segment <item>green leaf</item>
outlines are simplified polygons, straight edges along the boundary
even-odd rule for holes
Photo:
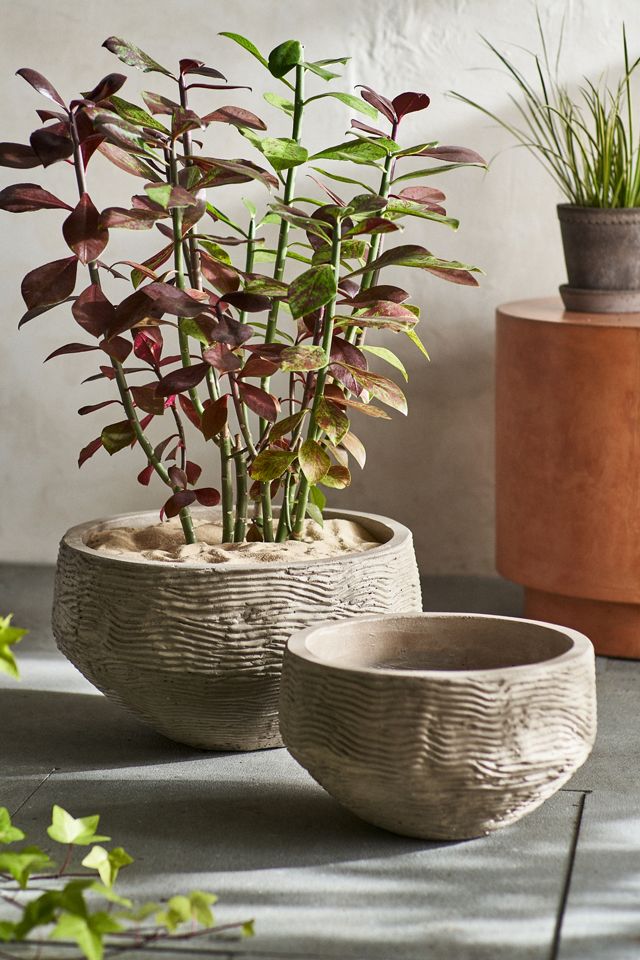
[[[19,679],[19,670],[13,654],[9,648],[14,644],[18,643],[28,631],[23,629],[10,626],[13,615],[12,613],[5,617],[0,617],[0,673],[5,673],[15,679]],[[14,842],[9,840],[2,840],[2,821],[0,818],[0,842]],[[0,808],[2,811],[6,808]]]
[[[262,482],[270,482],[280,478],[286,471],[296,458],[296,454],[278,450],[267,449],[258,454],[253,463],[249,471],[252,478]]]
[[[360,260],[365,255],[368,245],[365,241],[357,240],[343,240],[341,244],[340,255],[341,261],[346,261],[356,259]],[[315,251],[312,258],[313,265],[330,262],[332,257],[331,246],[327,245]]]
[[[309,500],[322,512],[325,508],[327,499],[323,491],[318,486],[311,486],[309,492]]]
[[[324,69],[322,64],[326,62],[330,63],[334,61],[317,61],[315,62],[305,62],[305,68],[326,81],[329,81],[340,76],[340,74]],[[341,61],[335,61],[336,62],[343,62]]]
[[[75,819],[66,810],[55,804],[52,810],[52,823],[47,829],[48,836],[55,841],[64,844],[87,845],[101,841],[110,841],[110,837],[97,835],[96,831],[98,827],[100,816],[96,815]]]
[[[395,214],[399,216],[409,215],[445,224],[455,230],[459,228],[459,222],[457,219],[445,216],[432,211],[427,208],[422,204],[410,200],[396,199],[390,199],[385,210],[385,214]]]
[[[252,937],[255,935],[254,926],[254,921],[250,920],[243,923],[241,929],[242,936],[247,937]]]
[[[263,99],[271,105],[281,110],[287,115],[292,116],[295,109],[295,106],[293,102],[274,93],[263,93]]]
[[[245,207],[249,213],[251,218],[255,218],[257,214],[257,209],[255,205],[252,201],[247,198],[243,197],[242,202]]]
[[[312,502],[308,501],[306,507],[306,514],[317,524],[322,527],[324,526],[324,520],[323,515],[320,509]]]
[[[82,861],[83,866],[97,871],[105,887],[109,888],[113,886],[121,868],[133,863],[133,859],[121,846],[108,851],[100,845],[95,845]]]
[[[149,199],[157,203],[165,209],[181,208],[185,207],[196,206],[197,202],[193,196],[185,189],[181,187],[168,184],[152,184],[145,186],[145,191]]]
[[[2,920],[0,923],[0,942],[9,942],[16,939],[16,934],[17,924],[7,921]]]
[[[405,380],[408,381],[408,373],[402,361],[390,350],[384,347],[363,345],[359,348],[384,360],[392,366],[400,371]]]
[[[203,333],[197,322],[194,318],[181,318],[180,329],[182,333],[196,340],[206,346],[209,346],[209,340]]]
[[[289,138],[260,137],[248,128],[241,128],[240,132],[265,156],[276,172],[289,169],[305,162],[308,158],[308,151],[294,140]]]
[[[217,902],[218,898],[214,895],[203,891],[196,890],[189,893],[189,901],[191,905],[191,914],[193,919],[205,928],[214,926],[214,917],[211,909],[211,905]]]
[[[330,97],[338,100],[355,110],[375,120],[378,116],[378,112],[375,107],[355,95],[339,92],[328,92],[313,96],[306,101],[307,104],[320,99]]]
[[[274,298],[287,296],[289,287],[287,283],[265,276],[254,276],[247,280],[244,287],[245,292],[250,293],[255,293]]]
[[[329,438],[335,445],[339,444],[349,428],[349,422],[348,418],[338,405],[332,403],[323,397],[319,401],[316,414],[316,422],[318,426],[322,428]]]
[[[116,37],[110,37],[103,44],[109,51],[113,53],[124,63],[146,72],[157,72],[176,79],[172,73],[135,45]]]
[[[321,369],[327,366],[329,362],[329,358],[324,350],[321,346],[301,345],[284,348],[280,356],[283,371],[293,372],[312,371]]]
[[[430,357],[426,349],[419,336],[413,328],[406,327],[403,331],[413,343],[417,346],[420,351],[428,361],[430,361]]]
[[[312,160],[322,159],[351,161],[360,164],[369,164],[376,165],[387,157],[387,150],[376,140],[357,139],[348,141],[326,149],[312,156]]]
[[[13,826],[10,814],[6,807],[0,807],[0,843],[5,844],[10,844],[25,838],[24,832]],[[0,626],[2,622],[2,618],[0,618]]]
[[[459,168],[471,166],[467,163],[448,163],[418,170],[414,170],[393,179],[392,183],[396,183],[408,180],[426,177],[439,174]]]
[[[353,184],[361,187],[373,194],[377,191],[363,182],[355,179],[340,175],[335,174],[322,168],[312,166],[311,169],[328,177],[332,180],[339,182]]]
[[[329,265],[324,265],[311,268],[300,275],[289,286],[289,305],[294,319],[308,314],[330,302],[337,295],[337,287],[333,268]]]
[[[256,46],[249,40],[240,34],[224,31],[219,33],[220,36],[226,37],[232,40],[249,52],[253,56],[264,66],[268,68],[268,61],[260,52]]]
[[[115,113],[122,118],[135,125],[142,126],[160,131],[168,135],[170,132],[165,126],[152,115],[137,105],[117,96],[113,95],[109,99]]]
[[[274,77],[281,79],[292,69],[303,62],[303,46],[298,40],[289,40],[280,44],[270,52],[268,59],[268,68]]]
[[[106,426],[101,433],[101,441],[103,446],[111,456],[120,450],[130,445],[135,439],[135,432],[129,420],[125,420]]]
[[[331,461],[328,455],[319,443],[314,440],[308,439],[303,442],[300,448],[298,456],[300,467],[306,478],[311,484],[315,484],[323,478],[328,472],[331,466]]]
[[[110,902],[126,908],[132,908],[132,902],[129,898],[123,897],[115,893],[112,889],[97,881],[95,881],[87,888],[106,899]],[[157,904],[155,908],[157,909]]]
[[[187,896],[181,895],[176,895],[169,899],[166,910],[157,913],[155,917],[156,921],[160,926],[164,926],[169,932],[173,932],[182,924],[187,922],[192,919],[192,909],[190,900]]]
[[[481,272],[478,268],[455,261],[442,260],[434,256],[426,249],[417,245],[404,245],[399,247],[389,249],[365,267],[352,272],[349,276],[352,277],[367,271],[379,270],[388,266],[401,266],[419,268],[426,268],[435,267],[439,269],[464,270],[472,272]]]
[[[82,916],[72,913],[62,913],[51,935],[51,939],[64,940],[73,940],[88,960],[102,960],[104,952],[103,939],[106,934],[120,932],[123,928],[115,919],[104,912],[100,911],[86,916]]]
[[[29,876],[46,868],[53,866],[53,862],[46,853],[36,846],[27,846],[16,852],[0,852],[0,872],[9,873],[23,890],[27,887]]]
[[[347,467],[340,465],[333,465],[321,481],[327,487],[338,489],[343,489],[351,484],[351,474]]]
[[[280,439],[293,431],[305,417],[309,410],[304,410],[298,412],[275,423],[272,428],[269,436],[272,441]]]

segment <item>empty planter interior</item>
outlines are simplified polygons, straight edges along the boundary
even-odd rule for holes
[[[534,809],[563,785],[588,756],[596,734],[594,655],[590,640],[575,631],[538,622],[499,617],[457,614],[417,614],[356,619],[338,624],[323,624],[292,636],[287,648],[280,704],[281,731],[288,750],[335,799],[364,819],[394,832],[427,839],[464,839],[480,836],[515,821]]]

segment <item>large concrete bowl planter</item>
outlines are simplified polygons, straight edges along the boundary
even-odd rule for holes
[[[428,839],[457,840],[477,837],[518,820],[558,790],[587,758],[596,734],[596,713],[593,646],[583,634],[539,622],[489,616],[457,614],[420,614],[357,619],[346,625],[323,624],[292,636],[286,652],[281,697],[281,730],[288,750],[335,799],[366,821],[399,834]]]
[[[59,649],[99,690],[165,736],[182,743],[209,750],[248,750],[282,746],[278,723],[278,698],[284,646],[291,633],[320,620],[338,620],[366,613],[402,613],[421,610],[419,579],[410,530],[390,519],[353,512],[327,511],[328,516],[357,520],[381,543],[367,552],[311,561],[217,564],[127,560],[89,548],[85,541],[97,526],[146,526],[157,522],[157,514],[150,512],[126,515],[73,527],[61,541],[57,570],[53,614],[53,630]]]
[[[568,283],[559,288],[565,307],[569,311],[607,313],[626,313],[640,311],[640,208],[604,208],[584,207],[571,204],[559,204],[558,212],[568,277]]]

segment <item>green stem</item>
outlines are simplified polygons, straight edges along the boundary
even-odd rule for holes
[[[167,470],[155,454],[153,446],[142,429],[131,397],[122,365],[117,360],[111,359],[111,364],[115,373],[116,384],[125,413],[134,431],[136,438],[148,461],[159,477],[174,493],[181,489],[172,483]],[[75,173],[80,197],[87,192],[87,188],[84,167],[76,125],[75,116],[71,114],[70,127],[74,149],[73,157]],[[181,510],[179,515],[185,538],[187,544],[195,543],[196,539],[191,516],[189,509],[186,507]],[[88,265],[91,282],[97,286],[101,286],[99,271],[96,261],[92,261]]]
[[[302,119],[304,107],[304,81],[305,67],[301,64],[296,66],[295,81],[294,106],[291,137],[296,143],[300,144]],[[274,279],[281,281],[285,272],[289,232],[289,223],[283,219],[280,223],[274,270]],[[270,542],[273,541],[273,524],[270,485],[263,482],[261,489],[263,524],[263,537]],[[274,341],[277,327],[279,308],[279,300],[275,298],[268,317],[265,341],[270,344]],[[295,193],[296,167],[291,167],[287,173],[283,198],[285,205],[290,205]],[[261,388],[269,392],[270,378],[266,377],[261,380]],[[267,426],[267,422],[260,418],[259,426],[261,437]]]
[[[234,538],[236,542],[240,542],[245,539],[247,524],[248,503],[247,492],[248,483],[247,478],[247,469],[245,457],[241,449],[241,439],[238,435],[236,439],[236,449],[234,453],[234,457],[236,472],[236,516],[234,532]]]
[[[317,412],[320,401],[323,397],[328,368],[328,364],[317,372],[313,401],[310,413],[307,439],[317,441],[322,431],[318,427],[316,421]],[[298,493],[295,521],[293,529],[293,536],[296,540],[302,538],[309,492],[311,486],[306,476],[302,472]],[[327,356],[330,356],[333,335],[336,294],[326,307],[324,321],[322,346]],[[333,267],[336,289],[338,285],[340,276],[341,230],[341,221],[337,220],[333,230],[331,263]]]
[[[234,542],[233,504],[233,480],[230,467],[233,456],[230,437],[226,428],[222,439],[221,448],[221,491],[222,513],[222,539],[224,543]]]

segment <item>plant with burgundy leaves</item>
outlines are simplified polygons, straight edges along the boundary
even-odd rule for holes
[[[338,75],[328,68],[345,58],[307,62],[299,41],[286,41],[264,57],[246,37],[224,33],[256,58],[286,93],[264,93],[265,100],[286,115],[288,136],[267,136],[265,122],[242,106],[224,105],[196,114],[190,102],[191,90],[233,90],[219,71],[195,59],[182,59],[174,73],[131,44],[112,36],[103,45],[127,65],[162,77],[170,92],[143,92],[144,108],[119,96],[126,76],[115,72],[67,104],[47,79],[29,68],[17,72],[55,107],[37,111],[43,125],[31,134],[29,144],[0,144],[0,164],[21,169],[65,162],[74,169],[78,200],[67,202],[34,183],[13,184],[0,192],[0,207],[12,213],[55,208],[67,211],[61,232],[71,254],[30,271],[21,283],[27,310],[20,325],[64,302],[90,340],[64,344],[47,358],[94,350],[103,361],[88,381],[112,380],[117,396],[79,409],[83,416],[113,404],[122,409],[80,453],[80,466],[102,447],[111,455],[129,446],[140,447],[145,461],[137,479],[146,486],[155,474],[169,491],[161,516],[179,516],[187,543],[195,540],[190,504],[222,505],[223,542],[301,538],[307,516],[322,524],[323,487],[342,489],[350,484],[349,457],[363,467],[366,452],[349,424],[353,414],[389,419],[384,406],[406,414],[406,397],[395,381],[370,367],[370,362],[390,365],[407,378],[402,361],[387,348],[365,343],[369,330],[402,333],[427,355],[415,329],[420,312],[404,289],[381,281],[382,270],[397,266],[418,269],[454,283],[477,285],[474,266],[438,258],[422,245],[399,244],[382,251],[386,234],[399,232],[406,217],[458,227],[443,207],[443,192],[415,182],[466,165],[485,166],[474,151],[430,141],[402,147],[397,134],[406,115],[428,108],[429,96],[407,91],[390,100],[363,85],[357,95],[334,90],[306,94],[307,78],[330,82]],[[97,155],[144,183],[128,205],[97,210],[89,193],[87,170]],[[317,124],[321,106],[337,100],[367,117],[352,120],[347,140],[310,155],[301,142],[304,114]],[[136,260],[105,261],[105,249],[118,229],[161,233],[161,248]],[[231,125],[258,156],[248,160],[209,155],[199,138],[220,123]],[[220,490],[201,482],[202,467],[188,456],[186,421],[219,452]],[[256,182],[272,194],[263,214],[247,199],[248,223],[242,224],[224,210],[236,185]],[[301,171],[310,178],[318,197],[297,194]],[[161,439],[152,441],[148,430],[159,419],[172,425]],[[107,296],[123,279],[128,266],[130,289],[126,296]],[[351,195],[344,200],[326,180],[345,185]],[[89,283],[78,282],[79,269],[87,267]],[[272,503],[277,496],[280,508],[276,524]],[[177,348],[167,346],[168,334],[174,336]]]

